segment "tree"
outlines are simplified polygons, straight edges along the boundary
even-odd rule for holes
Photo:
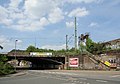
[[[104,50],[105,52],[106,48],[104,44],[98,42],[98,43],[95,44],[94,47],[96,50],[97,51],[93,53],[97,54],[101,54]]]
[[[0,54],[0,75],[4,75],[8,74],[13,73],[15,72],[13,66],[12,66],[5,61],[7,61],[7,57],[3,55]]]
[[[98,43],[93,42],[91,38],[87,38],[86,41],[86,50],[93,54],[101,54],[105,49],[106,51],[106,48],[104,44],[98,42]]]
[[[91,54],[94,49],[94,45],[96,44],[92,41],[92,39],[88,37],[86,40],[86,50],[90,52]]]
[[[37,49],[33,46],[31,45],[25,50],[28,52],[36,52]]]

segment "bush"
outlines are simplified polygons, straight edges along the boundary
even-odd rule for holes
[[[11,65],[7,63],[7,57],[2,55],[0,55],[0,76],[10,74],[15,72],[14,69],[15,68]]]

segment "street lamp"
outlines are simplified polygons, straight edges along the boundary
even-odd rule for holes
[[[14,53],[15,57],[15,62],[16,60],[16,45],[18,40],[15,40],[15,55]],[[15,72],[16,70],[16,61],[15,63]]]

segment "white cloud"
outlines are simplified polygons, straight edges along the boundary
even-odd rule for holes
[[[14,48],[14,43],[10,41],[11,40],[2,35],[0,35],[0,45],[3,46],[3,50],[6,50],[7,51],[11,49],[12,48]],[[2,53],[2,50],[1,51]]]
[[[25,0],[23,5],[21,6],[20,7],[20,3],[24,1],[22,0],[10,0],[10,3],[9,3],[7,8],[0,6],[1,11],[0,12],[1,13],[0,16],[0,23],[5,25],[5,26],[16,30],[25,31],[35,31],[39,30],[44,29],[44,27],[50,24],[53,24],[59,22],[64,19],[64,17],[65,13],[66,15],[67,13],[69,17],[77,16],[78,17],[82,17],[88,15],[89,12],[84,8],[78,8],[74,10],[68,14],[69,13],[67,12],[63,13],[62,9],[59,7],[62,2],[67,3],[67,1],[62,1],[54,0],[56,1],[50,0],[46,0],[48,1],[42,0]],[[66,22],[66,26],[68,27],[72,27],[73,26],[73,22]],[[77,2],[81,2],[83,1],[75,0],[73,1]],[[69,1],[72,2],[72,0]]]
[[[8,13],[7,15],[8,11],[6,8],[5,8],[1,6],[0,7],[0,19],[5,18],[3,17],[8,17]]]
[[[33,31],[42,30],[43,28],[43,24],[42,24],[38,21],[31,21],[30,24],[26,23],[28,24],[23,23],[23,25],[19,24],[14,25],[10,26],[14,29],[21,31]]]
[[[65,0],[65,2],[72,3],[72,4],[79,3],[83,3],[81,2],[88,3],[97,2],[101,0]]]
[[[64,19],[63,13],[61,9],[60,8],[56,8],[52,11],[51,12],[49,15],[49,16],[48,20],[52,23],[55,23],[61,21],[63,19]]]
[[[40,30],[45,28],[45,26],[49,26],[48,25],[57,23],[63,20],[64,19],[64,15],[68,15],[70,17],[74,17],[74,16],[78,17],[82,17],[88,15],[89,13],[90,12],[85,9],[87,8],[78,8],[74,10],[73,10],[69,13],[65,11],[65,14],[63,11],[61,5],[63,3],[65,4],[69,2],[73,3],[77,2],[76,3],[80,2],[79,3],[83,2],[88,3],[95,1],[96,0],[65,0],[67,1],[63,0],[62,1],[56,0],[46,0],[48,1],[42,0],[24,0],[26,1],[20,0],[10,0],[10,4],[9,2],[6,7],[0,6],[0,24],[1,24],[9,28],[22,31],[35,31]],[[68,27],[72,27],[73,26],[73,22],[66,22],[66,26]],[[21,2],[25,2],[22,4],[21,6]]]
[[[4,25],[5,27],[10,28],[17,30],[24,31],[35,31],[39,30],[44,29],[44,27],[50,24],[56,23],[59,22],[64,19],[64,14],[61,8],[60,9],[58,5],[61,3],[57,3],[60,1],[46,0],[48,1],[42,0],[25,0],[23,5],[20,6],[20,3],[24,0],[10,0],[10,3],[5,7],[0,6],[0,24]]]
[[[13,23],[11,19],[8,19],[6,18],[1,20],[0,18],[1,23],[0,21],[0,23],[5,24],[3,25],[9,26]]]
[[[47,45],[40,47],[43,49],[48,49],[59,50],[67,48],[66,47],[66,45],[64,44],[62,45]]]
[[[44,17],[41,17],[40,20],[24,19],[26,20],[23,19],[19,20],[17,24],[10,26],[13,28],[17,30],[24,31],[35,31],[45,29],[43,27],[47,25],[49,25],[49,21]]]
[[[8,10],[1,6],[0,7],[0,22],[1,24],[10,25],[12,22],[12,20],[8,19]]]
[[[89,14],[89,11],[86,10],[86,8],[77,8],[73,10],[69,13],[69,15],[67,16],[72,17],[76,17],[74,16],[78,17],[82,17],[85,16]]]
[[[20,19],[25,19],[26,16],[25,16],[23,12],[19,13],[16,13],[14,12],[10,14],[10,18],[13,20]]]
[[[66,22],[66,27],[69,28],[74,28],[74,22]]]
[[[99,26],[98,23],[94,22],[91,22],[89,26],[90,27],[98,27]]]
[[[5,51],[6,52],[7,51],[8,52],[10,50],[15,49],[15,40],[11,38],[8,38],[2,35],[0,35],[0,45],[3,46],[3,50],[0,50],[0,52]],[[20,48],[23,42],[22,40],[18,40],[17,43],[17,49]]]
[[[40,24],[41,26],[45,26],[49,24],[49,21],[44,17],[43,16],[40,20]]]
[[[17,8],[19,6],[20,2],[24,1],[22,0],[10,0],[10,2],[9,6],[12,7]]]
[[[56,3],[52,0],[46,0],[48,1],[42,0],[28,0],[26,1],[25,2],[25,10],[28,14],[29,13],[30,18],[38,18],[42,17],[46,15],[50,12],[51,12],[51,10],[55,9],[57,7]]]

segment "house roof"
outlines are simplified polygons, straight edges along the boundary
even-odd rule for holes
[[[102,44],[113,44],[120,43],[120,38],[118,39],[117,39],[105,42]]]

